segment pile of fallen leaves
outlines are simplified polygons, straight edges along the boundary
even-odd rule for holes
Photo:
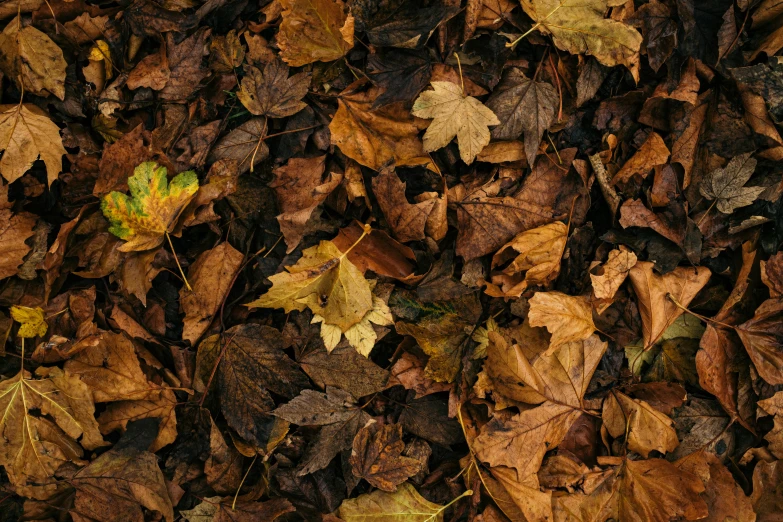
[[[780,521],[783,516],[783,214],[783,10],[775,0],[17,0],[0,0],[0,456],[0,521],[563,522]]]

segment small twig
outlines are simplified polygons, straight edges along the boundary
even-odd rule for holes
[[[165,232],[165,236],[167,239],[171,249],[175,261],[181,275],[184,283],[188,291],[193,292],[192,287],[190,286],[182,268],[178,260],[178,258],[173,246],[173,244],[168,233],[169,232]]]
[[[602,193],[612,212],[614,218],[621,203],[621,199],[612,186],[607,176],[607,172],[602,163],[599,154],[593,154],[589,159],[594,171]]]

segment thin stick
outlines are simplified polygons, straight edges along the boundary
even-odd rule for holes
[[[256,454],[237,488],[235,495],[233,500],[231,510],[235,510],[236,501],[242,486],[244,483],[248,475],[257,459],[258,454]]]
[[[453,53],[457,61],[458,65],[459,73],[461,84],[461,88],[463,96],[465,96],[464,82],[463,75],[461,67],[461,62],[459,56],[455,51],[454,53]]]
[[[697,228],[699,228],[701,224],[715,205],[717,204],[718,199],[716,198],[708,208],[697,223],[696,224]]]
[[[188,291],[192,292],[193,291],[190,285],[178,260],[178,258],[169,235],[168,232],[164,232],[169,244],[177,266],[182,277],[184,283]]]

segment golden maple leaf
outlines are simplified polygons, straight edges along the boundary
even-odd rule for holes
[[[59,127],[53,123],[45,111],[32,104],[16,104],[12,105],[0,105],[0,152],[5,151],[0,161],[0,173],[10,184],[21,177],[39,157],[46,164],[48,185],[57,179],[62,169],[62,158],[67,152],[63,146]]]
[[[21,324],[21,326],[18,332],[18,336],[24,338],[33,338],[37,336],[42,336],[46,334],[48,327],[45,318],[43,309],[39,307],[33,308],[18,305],[11,307],[10,312],[13,319]]]
[[[435,81],[431,83],[434,90],[423,92],[415,102],[412,111],[412,115],[423,118],[433,119],[424,136],[424,150],[429,152],[445,147],[456,135],[462,161],[470,165],[490,140],[490,134],[488,126],[501,124],[497,116],[477,99],[466,95],[463,88],[451,82]]]

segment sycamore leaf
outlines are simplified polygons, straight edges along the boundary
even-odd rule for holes
[[[587,492],[553,497],[553,507],[555,522],[601,522],[609,520],[628,521],[667,522],[682,517],[686,520],[697,520],[709,516],[707,505],[700,495],[705,489],[703,483],[696,475],[680,470],[672,464],[662,459],[654,459],[634,461],[622,458],[618,466],[607,471],[595,478],[594,486]]]
[[[4,412],[0,420],[0,463],[5,469],[12,484],[18,486],[34,483],[42,483],[49,479],[62,464],[68,461],[77,461],[83,456],[82,448],[95,449],[104,445],[94,414],[94,406],[90,389],[77,377],[64,372],[58,368],[40,368],[35,373],[42,379],[31,379],[29,373],[24,372],[0,383],[0,411]],[[81,447],[76,441],[80,438]]]
[[[263,71],[255,67],[246,66],[246,75],[242,80],[241,89],[237,92],[237,96],[244,106],[254,115],[275,118],[283,118],[294,114],[305,108],[307,104],[301,101],[306,94],[310,83],[310,74],[305,72],[289,77],[289,68],[278,59],[267,64]]]
[[[336,60],[344,56],[354,46],[354,18],[349,14],[342,0],[281,0],[282,12],[282,21],[277,37],[277,42],[281,50],[281,58],[291,66],[298,67],[318,61],[326,62]]]
[[[300,462],[299,475],[304,475],[324,468],[340,452],[349,448],[356,434],[371,418],[368,414],[359,408],[350,394],[337,388],[327,387],[325,394],[310,390],[303,390],[299,396],[274,410],[272,415],[301,426],[321,426],[321,430],[306,450]]]
[[[647,402],[632,398],[620,392],[614,391],[607,396],[604,402],[602,417],[605,426],[610,435],[616,439],[627,435],[627,443],[628,449],[647,457],[651,451],[656,450],[662,453],[672,452],[679,444],[673,421],[667,416],[650,406]]]
[[[638,82],[639,76],[639,52],[643,38],[635,29],[621,22],[603,18],[607,8],[607,0],[520,0],[524,10],[536,23],[533,27],[545,34],[551,34],[557,47],[573,54],[591,54],[602,64],[607,66],[624,65],[631,71]]]
[[[412,485],[406,482],[401,485],[394,494],[378,490],[352,499],[344,500],[338,510],[338,516],[346,522],[443,522],[444,518],[443,514],[447,506],[443,506],[430,502],[421,496]],[[473,494],[469,489],[463,496]]]
[[[240,501],[236,502],[229,498],[222,501],[221,497],[207,497],[199,504],[190,510],[181,510],[180,513],[187,522],[249,522],[258,521],[271,522],[286,514],[295,510],[294,506],[287,500],[282,498],[276,498],[263,502]]]
[[[26,92],[42,96],[53,94],[61,100],[65,99],[65,81],[67,64],[64,58],[62,50],[45,34],[31,25],[23,26],[21,17],[16,17],[8,24],[0,35],[0,69],[21,88]]]
[[[301,311],[307,308],[324,319],[325,323],[337,326],[343,333],[362,320],[367,312],[373,308],[371,288],[364,276],[331,241],[322,241],[319,245],[303,250],[302,257],[295,265],[286,267],[286,271],[268,277],[273,284],[271,289],[257,300],[245,305],[252,308],[283,308],[287,313],[293,310]]]
[[[50,186],[58,177],[62,169],[62,158],[67,152],[63,146],[59,127],[53,123],[45,111],[32,104],[16,104],[14,105],[0,105],[0,152],[5,152],[0,160],[0,173],[10,184],[21,177],[33,164],[39,158],[43,160],[46,166],[48,182]]]
[[[491,131],[493,139],[514,140],[524,133],[524,150],[528,165],[533,165],[544,133],[554,121],[559,101],[557,91],[548,83],[535,81],[528,78],[518,69],[511,69],[496,88],[486,104],[497,116],[501,123]]]
[[[715,200],[719,211],[725,214],[731,214],[737,209],[751,204],[764,191],[766,187],[748,187],[744,186],[753,174],[757,163],[756,159],[751,157],[752,152],[734,157],[724,168],[716,169],[706,176],[702,182],[699,192],[710,201]]]
[[[210,56],[209,60],[211,68],[217,72],[230,73],[242,65],[245,57],[245,50],[235,30],[231,29],[225,36],[219,35],[213,36],[210,45]]]
[[[422,92],[415,102],[412,111],[414,116],[433,120],[424,136],[424,148],[428,153],[445,147],[456,135],[462,161],[470,165],[490,140],[490,134],[488,126],[501,124],[494,113],[475,98],[466,95],[461,87],[455,83],[443,81],[435,81],[431,83],[434,90]]]
[[[376,423],[371,423],[361,429],[354,439],[349,463],[355,476],[366,480],[373,486],[385,491],[392,492],[396,491],[398,485],[417,473],[421,467],[421,463],[416,459],[401,455],[406,446],[402,439],[402,427],[398,424],[388,424],[380,426]]]
[[[568,342],[583,341],[592,335],[596,328],[593,322],[590,304],[583,297],[574,297],[558,292],[537,292],[530,300],[530,307],[529,318],[531,326],[545,326],[552,335],[550,342],[550,349]]]
[[[394,320],[388,305],[379,297],[373,296],[373,308],[366,313],[360,322],[353,325],[344,332],[346,338],[350,345],[363,356],[368,357],[375,344],[377,337],[373,324],[380,326],[385,326],[393,324]],[[338,345],[343,333],[339,327],[325,322],[322,316],[315,314],[312,323],[321,323],[320,335],[324,342],[326,349],[330,352]]]
[[[492,268],[503,264],[508,261],[514,251],[520,254],[504,268],[501,274],[495,274],[492,278],[493,284],[488,287],[486,292],[495,297],[519,297],[530,286],[540,285],[544,286],[552,282],[560,272],[561,259],[567,242],[568,226],[561,222],[553,222],[521,233],[503,247],[492,257]],[[524,279],[519,281],[519,272],[525,272]],[[502,285],[502,292],[498,289],[495,285]]]
[[[642,325],[644,349],[649,350],[683,312],[682,308],[674,304],[673,297],[681,307],[686,307],[707,282],[712,274],[707,267],[697,267],[693,268],[679,267],[662,276],[653,272],[654,263],[640,261],[630,270],[629,275],[634,289],[638,298],[639,311],[642,319]]]
[[[33,338],[37,336],[42,336],[46,334],[48,327],[45,318],[43,309],[39,307],[32,308],[24,306],[11,306],[10,312],[13,319],[22,325],[18,332],[18,336],[24,338]]]
[[[765,300],[758,308],[752,318],[736,327],[736,331],[762,379],[773,385],[783,384],[783,357],[781,348],[783,344],[783,298]]]
[[[127,180],[131,196],[114,191],[103,197],[101,204],[102,212],[112,224],[108,231],[127,242],[118,249],[123,252],[142,251],[158,247],[164,240],[164,235],[169,233],[175,226],[178,218],[199,189],[198,180],[195,171],[183,172],[174,177],[169,184],[166,176],[167,170],[153,162],[144,162],[134,169],[134,174]]]

